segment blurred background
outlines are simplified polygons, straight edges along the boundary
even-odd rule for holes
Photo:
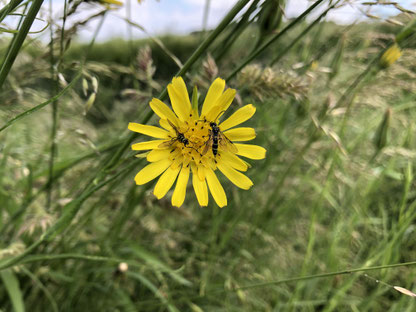
[[[1,32],[0,103],[0,311],[409,311],[414,311],[416,201],[413,170],[416,156],[416,80],[415,1],[291,0],[177,0],[25,1],[0,1]],[[252,167],[246,173],[255,184],[250,190],[240,190],[221,175],[220,179],[228,198],[228,206],[219,210],[211,197],[209,207],[199,207],[190,182],[184,206],[177,208],[170,206],[171,191],[160,201],[152,194],[154,183],[135,186],[134,175],[147,164],[145,157],[130,150],[130,144],[147,140],[146,136],[131,137],[127,127],[129,121],[157,125],[159,120],[151,114],[148,103],[155,96],[170,104],[164,89],[176,74],[182,76],[190,92],[197,85],[200,105],[213,79],[221,77],[238,92],[229,113],[249,103],[256,105],[256,115],[243,125],[255,128],[257,136],[253,143],[267,148],[266,160],[248,161]]]

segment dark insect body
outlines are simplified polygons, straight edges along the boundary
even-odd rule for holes
[[[212,152],[215,158],[217,156],[218,152],[218,147],[220,146],[225,150],[229,150],[236,154],[238,151],[234,144],[222,133],[217,123],[215,122],[210,122],[210,125],[211,129],[209,129],[209,138],[205,144],[205,147],[202,153],[202,155],[206,154],[209,149],[212,148]]]
[[[210,122],[210,127],[211,127],[210,131],[210,135],[212,135],[212,151],[215,158],[218,152],[218,144],[220,132],[220,130],[218,126],[215,122]]]
[[[157,147],[162,148],[163,148],[172,146],[175,142],[179,142],[183,144],[186,148],[189,143],[189,140],[186,138],[184,134],[180,132],[174,124],[169,120],[167,120],[171,127],[175,130],[176,134],[176,137],[174,137],[168,141],[162,143]]]

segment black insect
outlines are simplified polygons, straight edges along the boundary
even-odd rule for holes
[[[185,137],[183,133],[181,133],[175,125],[169,120],[167,120],[171,127],[175,130],[176,134],[176,137],[171,138],[170,140],[162,143],[157,147],[162,148],[171,147],[175,142],[179,142],[183,144],[185,147],[189,144],[189,140]]]
[[[238,150],[231,140],[230,140],[223,134],[218,125],[216,122],[210,122],[209,137],[205,144],[204,150],[202,151],[202,155],[206,154],[209,149],[212,148],[212,152],[215,158],[218,153],[218,148],[220,145],[223,150],[228,150],[234,153],[238,153]]]

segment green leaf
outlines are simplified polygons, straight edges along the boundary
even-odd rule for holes
[[[179,312],[179,310],[174,306],[170,303],[168,301],[165,297],[159,290],[157,286],[155,285],[149,280],[144,276],[137,272],[127,272],[128,276],[138,280],[138,281],[151,291],[155,296],[156,297],[160,299],[162,303],[166,305],[168,311],[173,312]]]
[[[136,245],[130,244],[130,251],[131,251],[138,257],[154,268],[166,273],[173,279],[177,282],[183,285],[188,287],[192,286],[192,283],[183,277],[160,260],[157,257],[141,247]]]
[[[5,270],[0,272],[0,275],[7,292],[10,298],[13,308],[15,312],[24,312],[25,310],[22,293],[20,287],[19,282],[12,270]]]

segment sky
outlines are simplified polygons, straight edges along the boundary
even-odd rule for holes
[[[99,33],[97,40],[102,41],[117,37],[129,38],[129,26],[121,19],[130,15],[130,19],[144,28],[148,34],[135,27],[130,28],[134,38],[142,38],[148,35],[156,35],[168,33],[175,34],[184,34],[202,29],[202,22],[206,0],[144,0],[140,3],[136,0],[122,0],[126,5],[111,12],[107,17]],[[359,3],[364,1],[352,0],[353,5],[347,5],[328,14],[327,19],[344,24],[352,22],[358,19],[366,19],[359,9]],[[214,28],[238,0],[210,0],[210,5],[207,28]],[[285,12],[287,17],[295,17],[304,11],[313,1],[307,0],[288,0]],[[103,6],[93,3],[82,3],[78,13],[70,19],[68,23],[84,19],[96,12],[102,10]],[[82,41],[89,41],[97,26],[98,20],[89,22],[79,33],[78,39]],[[384,18],[400,13],[395,8],[383,6],[383,8],[377,7],[370,12]],[[52,0],[53,14],[55,18],[61,17],[63,12],[64,0]],[[395,0],[404,7],[416,11],[416,0]],[[38,30],[45,26],[44,22],[38,21],[31,29]],[[48,39],[49,34],[45,31],[44,40]],[[49,2],[45,1],[46,10]],[[323,7],[314,14],[319,14]],[[48,17],[45,9],[44,17]],[[131,9],[127,10],[129,2]]]

